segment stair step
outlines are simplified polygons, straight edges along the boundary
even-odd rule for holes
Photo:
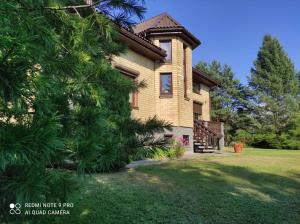
[[[201,149],[205,149],[205,146],[199,146],[195,148]]]
[[[201,147],[205,148],[206,146],[204,142],[204,144],[202,143],[194,143],[194,146]],[[213,149],[214,147],[210,145],[208,145],[207,148],[209,149]]]
[[[195,143],[193,144],[195,145],[205,145],[202,143],[197,142]]]
[[[206,152],[215,152],[217,150],[211,149],[204,149],[201,151],[205,153]]]
[[[211,149],[196,149],[195,147],[194,152],[198,153],[196,152],[203,153],[212,153],[216,151],[217,150]]]

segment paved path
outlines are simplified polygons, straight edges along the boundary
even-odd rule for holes
[[[233,153],[223,152],[205,153],[195,153],[191,151],[187,151],[183,156],[178,159],[168,159],[156,160],[150,159],[134,161],[127,165],[126,167],[127,169],[134,168],[141,166],[154,165],[166,163],[173,160],[185,160],[197,158],[201,157],[212,156],[225,157],[233,155]]]

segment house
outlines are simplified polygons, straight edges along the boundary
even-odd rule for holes
[[[215,80],[203,72],[197,70],[192,67],[192,51],[200,45],[200,41],[176,20],[166,13],[161,14],[146,20],[136,25],[132,31],[120,28],[120,41],[125,42],[129,48],[127,52],[113,58],[113,66],[130,79],[140,81],[144,80],[148,86],[139,91],[130,95],[130,101],[132,108],[132,116],[143,120],[156,115],[161,119],[171,122],[173,127],[171,132],[166,131],[165,138],[173,137],[182,138],[186,143],[188,149],[198,151],[211,150],[217,147],[222,149],[222,124],[211,120],[210,93],[218,84]]]

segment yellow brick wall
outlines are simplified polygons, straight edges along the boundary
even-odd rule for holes
[[[176,56],[177,52],[177,41],[173,36],[172,41],[172,63],[161,63],[157,62],[155,68],[155,90],[156,108],[156,112],[159,117],[160,118],[170,122],[175,126],[179,126],[178,107],[179,107],[178,102],[178,90],[177,85],[178,81],[177,72],[177,67],[173,65],[176,64],[178,60]],[[166,98],[160,96],[160,73],[164,73],[167,72],[171,72],[172,74],[172,78],[173,96],[170,98],[166,97]],[[153,40],[154,44],[158,46],[159,46],[159,40],[158,38]],[[169,36],[168,38],[164,38],[167,39],[171,39]]]
[[[115,56],[113,59],[113,66],[118,64],[140,72],[140,74],[137,79],[139,81],[145,80],[147,87],[139,90],[138,95],[138,108],[132,110],[132,115],[134,118],[138,118],[143,120],[156,115],[155,107],[156,108],[155,102],[154,85],[154,61],[139,54],[134,52],[129,48],[126,53],[119,56]]]
[[[184,94],[184,82],[183,51],[183,41],[179,39],[179,56],[181,59],[181,63],[180,61],[181,66],[178,72],[179,81],[178,85],[179,91],[179,112],[180,126],[191,127],[193,127],[193,111],[192,92],[192,49],[188,46],[186,50],[186,54],[187,84],[187,96],[185,99]]]
[[[189,127],[193,127],[193,104],[191,99],[192,87],[192,51],[190,47],[187,48],[187,99],[184,98],[184,94],[183,57],[183,40],[178,37],[174,36],[168,37],[156,37],[152,39],[153,43],[159,47],[159,40],[164,39],[172,39],[172,63],[156,63],[155,76],[155,88],[156,108],[156,112],[159,117],[170,122],[175,126]],[[173,94],[172,98],[166,98],[160,97],[160,73],[164,73],[167,72],[172,72]]]
[[[210,121],[211,120],[210,111],[210,91],[209,87],[201,83],[201,87],[200,94],[194,93],[192,95],[192,100],[199,103],[202,103],[202,119],[206,121]]]
[[[203,104],[202,113],[203,111],[203,120],[210,121],[210,108],[209,87],[201,84],[201,90],[200,95],[192,92],[192,48],[187,44],[187,56],[186,60],[187,66],[187,98],[184,97],[183,48],[184,41],[180,37],[172,36],[167,37],[156,37],[152,38],[152,42],[159,47],[159,39],[172,39],[172,62],[168,63],[156,62],[137,53],[129,49],[125,54],[122,54],[113,58],[113,65],[118,64],[140,72],[138,79],[138,81],[145,80],[148,87],[141,89],[138,95],[138,109],[133,109],[132,116],[136,118],[145,119],[156,115],[161,119],[171,122],[173,126],[189,127],[193,127],[193,101],[195,101]],[[173,96],[170,98],[160,96],[160,73],[168,73],[168,71],[172,73]]]

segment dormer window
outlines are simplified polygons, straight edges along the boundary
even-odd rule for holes
[[[170,40],[160,40],[160,48],[161,48],[166,51],[167,56],[165,57],[166,61],[166,62],[170,63],[172,60],[172,41]]]

